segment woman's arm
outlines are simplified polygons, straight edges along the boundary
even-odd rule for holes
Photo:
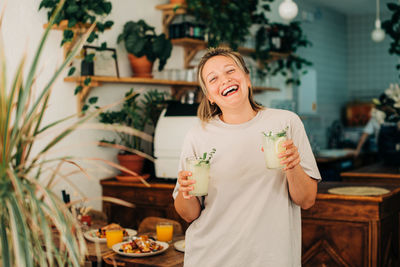
[[[282,145],[286,147],[286,151],[281,153],[279,156],[281,158],[286,158],[280,162],[285,165],[284,172],[285,170],[288,183],[290,198],[291,196],[292,201],[304,209],[309,209],[314,205],[317,193],[317,181],[306,174],[300,164],[300,156],[297,149],[292,140],[288,140]]]
[[[199,217],[201,210],[200,204],[198,198],[188,194],[189,191],[194,190],[192,185],[196,182],[193,180],[189,180],[187,176],[191,176],[191,173],[187,171],[181,171],[178,175],[179,191],[177,197],[175,198],[174,205],[177,212],[183,219],[189,223],[193,221]]]
[[[359,141],[356,149],[354,155],[356,157],[358,157],[364,144],[367,139],[369,135],[369,134],[364,132],[361,137]]]

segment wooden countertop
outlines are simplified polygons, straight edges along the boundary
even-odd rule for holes
[[[400,166],[394,167],[396,166],[388,166],[384,165],[381,163],[377,163],[370,165],[366,166],[346,172],[342,172],[341,175],[343,177],[357,177],[368,178],[385,179],[389,178],[394,179],[400,179]]]
[[[396,185],[384,184],[376,184],[360,185],[359,183],[339,182],[322,182],[318,184],[318,189],[317,200],[330,200],[328,199],[337,200],[347,200],[356,201],[383,202],[387,198],[391,197],[399,192],[400,192],[400,188]],[[372,186],[384,188],[391,192],[385,194],[372,196],[365,196],[349,195],[333,194],[328,192],[329,189],[337,187],[345,187],[348,186]]]

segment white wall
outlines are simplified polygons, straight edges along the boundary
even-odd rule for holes
[[[43,10],[37,11],[41,0],[22,0],[14,1],[8,0],[3,21],[3,36],[8,66],[8,83],[9,83],[25,50],[28,56],[28,64],[34,53],[43,32],[43,24],[47,22],[47,12]],[[98,198],[88,204],[97,209],[101,209],[101,202],[99,198],[102,194],[99,180],[116,174],[115,170],[106,171],[98,165],[91,164],[84,158],[102,158],[114,162],[117,151],[111,149],[99,148],[94,144],[97,140],[113,134],[94,130],[78,130],[57,146],[49,157],[71,155],[77,158],[79,164],[86,168],[91,175],[91,180],[81,173],[70,176],[72,182],[87,198]],[[113,7],[112,12],[108,18],[114,21],[114,25],[111,29],[100,35],[100,39],[93,44],[99,45],[106,40],[109,47],[117,47],[119,66],[121,76],[130,76],[131,73],[125,51],[121,44],[117,45],[116,40],[125,22],[132,20],[144,19],[149,24],[156,27],[156,32],[160,33],[162,28],[161,21],[161,11],[155,9],[155,5],[167,3],[167,0],[111,0]],[[75,88],[75,84],[63,82],[63,77],[67,75],[66,71],[54,85],[53,91],[45,119],[45,124],[76,113],[76,97],[73,93]],[[51,31],[41,62],[40,73],[37,84],[37,92],[39,93],[56,68],[63,60],[63,51],[60,46],[62,31]],[[115,84],[104,84],[103,86],[93,89],[90,96],[99,96],[98,104],[103,105],[115,102],[123,97],[126,91],[133,87],[138,90],[152,89],[156,86],[127,85]],[[174,47],[172,54],[165,68],[183,68],[183,49],[179,47]],[[285,89],[280,93],[265,93],[258,95],[259,101],[266,105],[271,98],[291,98],[291,91]],[[71,195],[72,201],[79,198],[76,189],[61,180],[54,189],[57,194],[61,195],[61,189],[66,189]],[[39,143],[35,148],[36,152],[57,133],[53,132],[37,142]],[[76,170],[75,166],[70,165],[63,168],[65,173]],[[0,0],[0,6],[3,10],[5,0]],[[161,86],[157,89],[170,90],[166,87]]]

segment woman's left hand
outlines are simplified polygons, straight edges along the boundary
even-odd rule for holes
[[[284,170],[283,168],[284,171],[292,169],[297,166],[300,162],[300,155],[299,155],[297,147],[296,147],[291,139],[289,139],[283,143],[282,146],[286,148],[286,150],[278,155],[278,158],[284,159],[279,162],[284,165],[285,165]]]

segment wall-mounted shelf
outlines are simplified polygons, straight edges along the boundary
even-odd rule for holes
[[[191,61],[198,52],[206,48],[208,44],[204,41],[200,40],[191,38],[182,38],[178,39],[172,39],[171,41],[173,45],[182,46],[184,49],[184,68],[191,68],[190,63]],[[287,58],[291,53],[283,53],[270,51],[269,53],[270,57],[267,62],[277,61],[276,60]],[[239,47],[237,51],[243,55],[249,55],[255,52],[255,50],[251,48],[243,47]]]
[[[201,40],[190,38],[181,38],[179,39],[172,39],[171,41],[173,45],[183,46],[184,50],[184,68],[191,68],[194,67],[190,65],[191,60],[193,59],[198,52],[207,48],[207,43]],[[155,8],[162,11],[163,32],[167,37],[169,33],[168,29],[175,16],[181,14],[186,14],[186,5],[166,4],[161,5],[157,5]],[[271,62],[288,57],[290,53],[270,52],[270,59],[267,60],[267,62]],[[255,50],[251,48],[243,47],[239,47],[238,52],[244,55],[249,55],[255,52]]]
[[[156,8],[157,9],[162,11],[162,17],[163,31],[166,36],[169,37],[169,33],[168,28],[172,21],[175,17],[176,15],[185,14],[186,14],[186,5],[168,4],[164,4],[160,5],[157,5]]]
[[[66,30],[70,30],[74,32],[74,36],[70,43],[68,42],[63,44],[64,54],[64,58],[66,58],[66,56],[71,49],[79,38],[78,38],[87,32],[93,24],[85,23],[78,23],[74,26],[72,27],[68,27],[68,20],[63,20],[58,24],[56,24],[52,25],[51,29],[54,30],[58,30],[62,31]],[[47,23],[43,25],[43,29],[48,27],[48,23]],[[94,27],[93,31],[97,31],[97,27]],[[106,28],[106,30],[110,29],[111,28]]]
[[[131,77],[122,77],[94,76],[85,76],[81,77],[68,77],[64,78],[64,81],[77,83],[77,84],[82,86],[82,90],[78,93],[77,98],[77,108],[79,113],[81,111],[87,97],[92,88],[100,86],[104,83],[136,84],[159,85],[167,86],[171,86],[173,96],[178,100],[184,94],[186,90],[191,90],[196,89],[200,85],[196,82],[178,81],[166,80],[162,80],[149,78]],[[253,87],[254,91],[279,91],[279,88],[261,87]],[[84,81],[89,77],[92,79],[89,85],[84,85]]]

